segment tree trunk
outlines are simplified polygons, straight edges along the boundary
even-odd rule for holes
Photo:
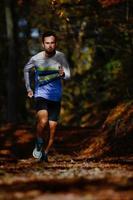
[[[16,57],[15,38],[15,34],[14,27],[15,29],[14,23],[15,17],[14,19],[12,4],[12,0],[6,0],[5,3],[5,13],[6,19],[7,37],[8,46],[7,51],[7,60],[8,58],[7,65],[7,103],[7,121],[12,123],[16,123],[17,121],[17,70]]]

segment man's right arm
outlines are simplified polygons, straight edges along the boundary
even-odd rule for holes
[[[32,98],[31,97],[33,96],[33,92],[30,85],[30,77],[29,73],[30,75],[30,71],[33,67],[34,69],[34,62],[32,58],[31,58],[27,64],[25,65],[24,70],[24,76],[25,84],[27,91],[28,95],[27,93],[28,97]]]

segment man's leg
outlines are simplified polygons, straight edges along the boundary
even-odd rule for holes
[[[40,161],[43,161],[48,162],[48,153],[52,145],[53,145],[55,132],[57,126],[57,122],[55,121],[49,121],[49,130],[50,134],[48,144],[45,150],[45,152],[42,152],[42,157],[41,155]]]
[[[48,121],[48,114],[47,110],[41,110],[37,112],[37,125],[36,130],[37,128],[36,132],[37,130],[36,135],[36,142],[35,147],[33,151],[33,156],[36,158],[40,159],[42,156],[44,142],[43,137],[44,139],[44,134],[46,127],[47,129]]]
[[[57,122],[55,121],[49,121],[49,128],[50,134],[48,144],[45,150],[45,154],[48,154],[49,150],[53,144],[54,140],[55,133],[57,125]]]
[[[60,102],[53,102],[55,101],[51,102],[53,101],[49,102],[48,111],[49,117],[48,115],[49,119],[49,139],[47,147],[46,145],[45,154],[47,158],[47,155],[52,145],[53,145],[55,133],[58,122],[60,111],[60,106],[61,106]]]
[[[37,125],[36,130],[37,128],[37,134],[36,132],[37,137],[39,137],[43,138],[44,136],[44,130],[48,125],[48,111],[46,110],[41,110],[37,112]]]

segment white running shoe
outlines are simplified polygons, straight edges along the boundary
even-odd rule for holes
[[[39,143],[38,139],[36,142],[34,150],[33,148],[33,153],[32,154],[34,158],[39,159],[42,157],[42,153],[44,142],[41,138],[40,140],[41,140]]]
[[[34,158],[39,159],[41,159],[42,155],[42,151],[37,149],[37,147],[35,147],[32,154]]]

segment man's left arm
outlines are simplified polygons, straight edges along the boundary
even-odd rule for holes
[[[69,79],[70,77],[70,68],[66,58],[64,54],[63,53],[61,66],[59,70],[59,74],[62,74],[62,78],[65,79]]]

